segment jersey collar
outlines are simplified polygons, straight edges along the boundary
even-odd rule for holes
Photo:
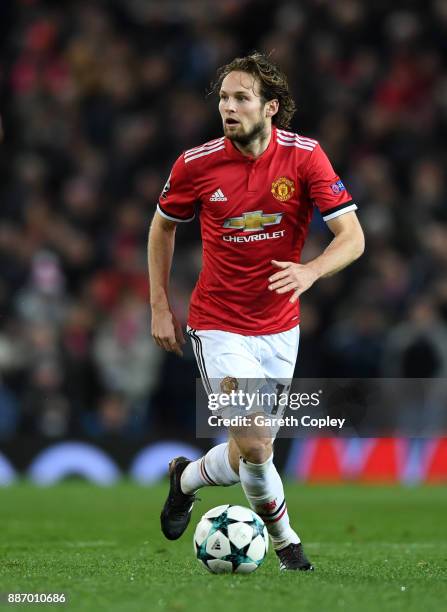
[[[270,141],[265,151],[256,159],[252,157],[244,155],[237,149],[229,139],[225,137],[225,147],[226,151],[230,158],[240,161],[251,162],[256,162],[269,160],[272,156],[276,147],[277,136],[276,132],[277,128],[274,126],[272,126],[272,131]]]

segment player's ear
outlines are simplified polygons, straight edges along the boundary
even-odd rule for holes
[[[266,116],[268,117],[272,117],[278,112],[279,108],[279,103],[277,99],[269,100],[266,104]]]

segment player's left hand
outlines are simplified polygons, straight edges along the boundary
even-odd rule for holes
[[[278,294],[281,294],[293,291],[293,293],[289,300],[292,303],[296,302],[299,296],[313,285],[318,278],[317,273],[309,266],[291,262],[284,262],[274,260],[270,263],[281,270],[269,277],[269,290],[274,291]]]

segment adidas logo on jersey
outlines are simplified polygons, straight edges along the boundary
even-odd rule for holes
[[[211,202],[223,201],[227,201],[227,198],[224,194],[220,188],[219,189],[215,191],[212,195],[209,200]]]

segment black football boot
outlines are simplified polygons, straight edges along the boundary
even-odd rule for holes
[[[175,457],[169,464],[170,487],[168,496],[162,510],[160,518],[162,531],[166,538],[170,540],[176,540],[184,533],[190,521],[192,508],[196,498],[194,494],[184,494],[181,489],[180,482],[181,476],[184,470],[191,461],[184,457]]]
[[[280,570],[287,570],[310,571],[314,570],[313,566],[306,557],[301,543],[297,544],[292,543],[282,549],[275,551],[279,559],[280,565]]]

